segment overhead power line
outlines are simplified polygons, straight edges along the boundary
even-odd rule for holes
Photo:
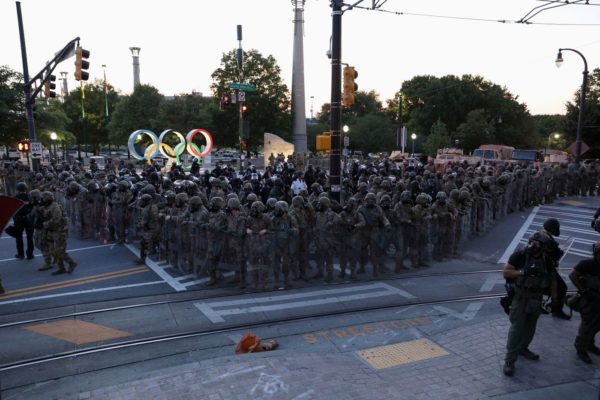
[[[462,16],[449,15],[425,13],[408,12],[388,10],[384,9],[367,7],[355,4],[350,7],[363,10],[376,11],[395,15],[445,19],[454,20],[461,20],[477,22],[502,23],[503,24],[513,24],[522,23],[530,25],[570,26],[600,26],[600,23],[571,23],[549,22],[535,22],[519,20],[482,18]],[[591,5],[600,5],[600,4],[588,4]],[[584,1],[582,0],[573,0],[576,1]],[[561,0],[560,3],[564,3]],[[526,16],[531,13],[531,11]]]

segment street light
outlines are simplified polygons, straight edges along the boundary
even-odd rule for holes
[[[412,143],[412,155],[414,158],[414,151],[415,141],[417,138],[417,137],[416,133],[412,133],[411,135]]]
[[[544,156],[548,155],[547,154],[548,149],[550,148],[551,138],[553,138],[556,140],[560,138],[561,136],[559,133],[555,132],[556,133],[551,133],[548,137],[548,141],[546,149]]]
[[[587,83],[588,69],[587,65],[587,61],[583,54],[578,51],[574,49],[568,48],[559,49],[555,63],[558,68],[563,64],[562,51],[571,51],[576,53],[582,58],[584,63],[583,80],[581,89],[580,94],[580,101],[578,118],[576,138],[576,147],[575,151],[576,159],[576,163],[579,163],[581,158],[581,132],[583,120],[583,112],[585,105],[585,95]]]
[[[57,158],[57,154],[56,143],[57,138],[58,138],[56,133],[51,131],[50,138],[52,141],[54,149],[54,157]]]

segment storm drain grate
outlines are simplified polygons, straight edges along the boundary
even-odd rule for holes
[[[425,360],[448,355],[449,353],[439,346],[427,339],[420,339],[358,351],[355,353],[372,367],[376,369],[383,369],[393,367],[418,361]]]

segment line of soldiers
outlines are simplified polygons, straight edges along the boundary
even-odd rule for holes
[[[275,287],[289,287],[292,279],[322,278],[329,282],[333,280],[334,258],[339,260],[340,278],[354,278],[370,264],[374,278],[387,271],[390,257],[396,271],[427,266],[431,261],[455,256],[469,237],[485,233],[495,221],[509,213],[539,204],[552,202],[555,197],[574,194],[596,195],[597,181],[596,167],[594,162],[582,169],[565,164],[553,166],[513,165],[508,166],[449,164],[444,172],[436,171],[432,163],[425,165],[384,160],[371,164],[351,163],[344,171],[341,204],[328,196],[329,182],[326,172],[309,165],[305,171],[296,170],[293,164],[279,163],[260,172],[253,167],[237,172],[230,166],[219,165],[211,171],[187,173],[178,165],[165,175],[155,166],[146,166],[140,174],[132,164],[116,173],[111,170],[86,171],[78,165],[58,164],[46,167],[46,171],[29,176],[28,184],[36,189],[51,191],[66,211],[70,231],[82,238],[121,243],[141,239],[142,245],[141,258],[151,255],[168,262],[185,273],[197,274],[208,273],[210,286],[220,281],[224,269],[234,270],[242,287],[250,278],[253,286],[267,288],[272,275]],[[310,259],[316,264],[316,274],[309,278]]]

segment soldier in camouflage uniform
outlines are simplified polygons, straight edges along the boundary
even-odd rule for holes
[[[314,278],[321,278],[325,277],[325,281],[329,283],[333,281],[333,255],[336,249],[336,241],[331,232],[338,228],[339,222],[339,216],[330,209],[331,201],[326,197],[321,197],[316,204],[316,216],[314,232],[314,238],[317,251],[317,265],[318,271]]]
[[[149,194],[143,194],[139,200],[140,214],[140,218],[138,221],[138,228],[142,235],[140,256],[141,262],[144,263],[147,255],[153,252],[158,243],[160,236],[160,230],[158,208],[153,202],[152,196]]]
[[[42,193],[43,219],[43,227],[45,234],[45,240],[53,256],[57,266],[57,270],[53,271],[51,275],[56,275],[66,273],[72,273],[78,264],[68,255],[66,251],[68,227],[68,223],[65,211],[61,208],[59,204],[55,202],[53,193],[46,191]],[[68,269],[65,269],[64,262],[68,262]]]
[[[399,251],[397,254],[395,272],[401,272],[408,269],[404,264],[404,260],[410,256],[409,251],[414,251],[415,228],[414,221],[412,197],[411,192],[405,189],[400,195],[399,201],[396,205],[394,209],[399,226]]]
[[[239,283],[239,287],[243,290],[246,286],[246,274],[245,247],[244,249],[246,220],[245,214],[241,210],[241,206],[240,201],[236,198],[230,198],[227,203],[227,228],[226,232],[227,248],[227,254],[231,255],[231,260],[236,268],[240,268],[236,273]]]
[[[272,240],[272,267],[274,275],[274,282],[275,288],[279,288],[280,278],[281,273],[283,276],[283,287],[287,289],[292,287],[290,280],[290,267],[292,263],[291,256],[298,234],[298,224],[295,218],[289,215],[288,204],[284,201],[277,201],[273,215],[271,219],[273,235]]]
[[[427,249],[429,241],[429,222],[432,217],[428,205],[428,199],[427,195],[422,193],[418,195],[415,201],[416,203],[412,210],[413,214],[413,219],[415,226],[415,247],[411,254],[412,259],[411,263],[413,267],[423,267],[428,266]]]
[[[350,272],[350,279],[356,279],[356,275],[359,258],[359,254],[361,235],[366,223],[362,214],[357,211],[358,206],[357,202],[354,198],[350,198],[343,207],[343,211],[340,214],[340,238],[341,246],[339,254],[340,258],[340,267],[341,271],[339,277],[343,279],[346,275],[346,269],[348,268]]]
[[[110,195],[108,202],[110,213],[110,224],[109,229],[111,233],[111,237],[116,237],[118,245],[125,243],[127,222],[128,218],[128,207],[132,200],[132,194],[127,183],[123,181],[119,182],[117,190]]]
[[[165,202],[159,210],[159,220],[161,228],[161,237],[162,239],[159,244],[159,258],[162,259],[170,260],[171,238],[172,233],[176,228],[167,222],[175,212],[175,207],[176,193],[170,190],[165,193]]]
[[[247,236],[246,245],[248,257],[248,273],[251,274],[253,281],[252,288],[256,289],[260,282],[262,290],[268,290],[268,272],[269,260],[268,255],[269,243],[268,232],[272,226],[272,222],[267,215],[263,213],[264,209],[263,203],[259,201],[255,201],[252,205],[248,216],[246,219],[246,232]]]
[[[449,256],[451,252],[452,246],[454,239],[454,227],[455,217],[454,210],[450,208],[447,200],[447,196],[445,192],[441,191],[436,194],[436,200],[431,209],[433,221],[432,226],[436,230],[433,254],[436,261],[440,261]]]
[[[363,215],[366,223],[363,233],[363,239],[368,246],[369,250],[370,260],[373,266],[373,277],[378,277],[380,272],[383,271],[383,261],[382,242],[383,230],[387,230],[391,229],[391,224],[385,215],[384,211],[376,203],[376,196],[372,193],[368,193],[364,199],[364,204],[359,208],[359,212]]]
[[[311,212],[306,207],[304,199],[300,196],[295,196],[292,200],[292,206],[289,212],[291,216],[295,219],[298,225],[298,235],[296,241],[294,242],[295,246],[292,249],[292,260],[293,266],[292,271],[295,277],[307,281],[308,254],[309,236],[311,229]]]
[[[206,284],[208,287],[214,285],[223,279],[223,276],[218,269],[219,262],[223,256],[225,248],[226,233],[228,226],[227,216],[224,211],[225,205],[224,200],[220,197],[213,197],[209,202],[209,219],[206,231],[208,247],[207,250],[207,267],[209,276],[209,280]]]

